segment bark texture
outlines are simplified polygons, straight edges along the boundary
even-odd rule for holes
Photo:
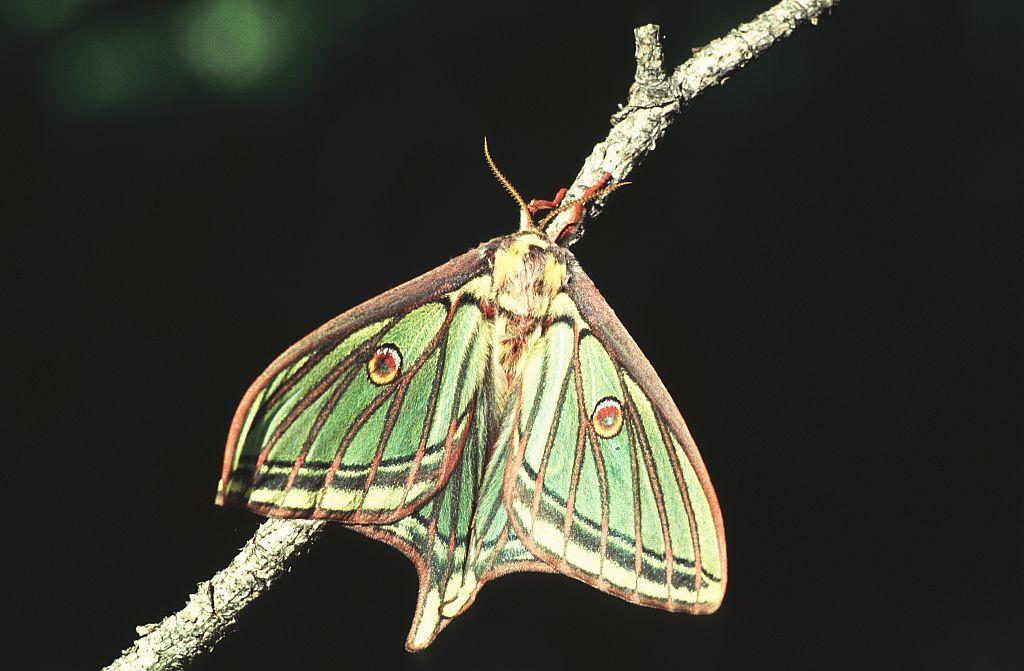
[[[723,83],[731,72],[741,67],[803,23],[816,23],[819,16],[837,4],[837,0],[783,0],[750,22],[740,26],[693,53],[692,57],[669,74],[665,69],[658,25],[647,25],[635,29],[637,70],[627,101],[611,119],[612,126],[606,139],[595,146],[569,190],[569,197],[579,197],[588,186],[597,182],[606,171],[612,174],[615,182],[622,181],[654,148],[684,104],[710,86]],[[108,667],[108,671],[153,671],[183,668],[193,659],[206,652],[233,629],[242,610],[257,599],[288,571],[288,561],[305,550],[319,535],[325,523],[316,521],[270,519],[263,523],[230,564],[210,580],[199,584],[196,592],[189,597],[184,608],[156,624],[136,627],[140,638]],[[560,229],[572,213],[566,212],[551,224]],[[601,201],[587,209],[590,218],[600,213]],[[569,238],[574,242],[584,231],[580,224]]]

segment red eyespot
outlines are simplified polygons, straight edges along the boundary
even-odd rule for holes
[[[367,363],[367,371],[369,378],[374,384],[383,385],[390,383],[396,378],[400,370],[402,360],[400,352],[394,345],[381,345]]]
[[[602,438],[613,438],[620,432],[623,422],[621,403],[613,397],[606,397],[596,404],[591,420],[595,432]]]

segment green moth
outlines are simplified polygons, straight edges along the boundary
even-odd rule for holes
[[[424,649],[451,620],[468,608],[485,582],[514,571],[558,572],[631,602],[672,611],[711,613],[721,604],[727,580],[726,551],[721,513],[707,471],[677,407],[646,358],[568,249],[585,202],[622,185],[603,187],[610,175],[575,202],[535,201],[527,204],[492,162],[485,143],[486,161],[520,206],[520,231],[488,242],[333,319],[288,349],[252,384],[239,405],[230,429],[216,503],[241,505],[266,516],[333,520],[398,549],[414,563],[420,577],[417,609],[406,646],[410,651]],[[572,220],[558,232],[551,222],[572,207]],[[544,208],[551,211],[538,223],[532,216]]]

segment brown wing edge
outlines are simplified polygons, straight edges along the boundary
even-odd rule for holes
[[[579,311],[583,320],[592,327],[592,333],[638,384],[656,407],[662,411],[670,428],[678,437],[707,498],[715,526],[721,561],[721,584],[723,598],[727,587],[727,557],[722,513],[707,470],[681,414],[655,370],[599,291],[574,258],[570,256],[567,292]],[[705,614],[715,613],[721,603],[668,604],[660,601],[637,597],[631,593],[611,588],[607,583],[567,566],[550,564],[559,572],[582,581],[600,590],[636,604],[666,610]],[[512,459],[522,459],[510,449],[509,462],[506,469],[503,496],[510,520],[524,545],[535,556],[551,563],[529,534],[522,528],[512,510],[511,501],[513,485]]]
[[[308,351],[326,340],[343,336],[373,319],[411,309],[451,291],[489,269],[490,259],[494,244],[493,239],[417,277],[387,291],[352,308],[322,325],[291,346],[271,363],[250,386],[239,403],[229,428],[220,482],[215,500],[216,505],[229,505],[225,489],[232,466],[239,436],[246,417],[260,390],[282,370]],[[285,511],[278,513],[267,511],[262,513],[274,517],[289,517]]]

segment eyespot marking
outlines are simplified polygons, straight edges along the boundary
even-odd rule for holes
[[[401,368],[402,358],[400,351],[395,345],[385,344],[377,348],[367,364],[367,373],[370,380],[377,385],[384,385],[393,381],[398,375]]]
[[[591,417],[591,423],[598,436],[608,439],[616,436],[621,431],[623,420],[621,402],[613,397],[605,397],[597,403]]]

